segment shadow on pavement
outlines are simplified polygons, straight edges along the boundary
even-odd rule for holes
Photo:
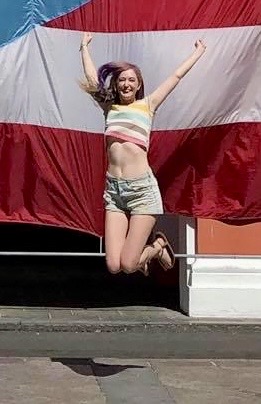
[[[94,374],[97,377],[106,377],[117,374],[131,368],[142,368],[145,366],[133,365],[112,365],[94,362],[92,358],[88,359],[68,358],[55,359],[51,358],[52,362],[58,362],[68,367],[73,371],[78,374],[86,376],[90,376]]]

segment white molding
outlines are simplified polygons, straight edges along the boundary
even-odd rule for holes
[[[195,229],[196,221],[192,218],[188,218],[181,216],[179,219],[179,253],[195,254]],[[179,259],[179,278],[180,300],[180,307],[185,313],[189,314],[190,310],[190,291],[189,287],[190,271],[191,273],[190,266],[196,260],[190,258],[186,259]]]
[[[188,286],[197,288],[201,287],[234,288],[256,288],[261,289],[261,259],[222,259],[198,259],[190,266],[191,276],[188,282]]]
[[[248,259],[242,258],[224,259],[220,258],[216,259],[186,259],[180,260],[180,301],[181,309],[191,317],[211,317],[234,318],[261,318],[261,259]],[[180,238],[181,242],[180,247],[183,252],[190,254],[195,253],[196,239],[196,222],[190,219],[182,218],[179,224]]]

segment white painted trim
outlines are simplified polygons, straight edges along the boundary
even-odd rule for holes
[[[261,290],[256,288],[209,288],[193,288],[190,289],[189,298],[189,310],[188,315],[191,317],[206,318],[224,318],[228,319],[233,318],[248,319],[250,318],[261,319]]]
[[[202,259],[189,259],[180,261],[180,301],[181,309],[191,317],[248,318],[261,318],[261,259]],[[196,222],[191,219],[181,218],[179,227],[182,252],[190,254],[195,253],[196,247]]]
[[[184,253],[195,254],[195,230],[196,220],[192,218],[181,217],[179,219],[179,253]],[[190,292],[189,287],[190,271],[191,273],[190,267],[196,259],[188,258],[190,259],[183,259],[179,261],[179,272],[180,306],[185,313],[189,314],[190,308]]]
[[[191,265],[190,272],[191,270],[191,275],[188,286],[197,288],[201,287],[205,288],[214,286],[220,288],[256,288],[261,289],[261,260],[253,259],[221,259],[217,260],[213,259],[198,259]]]

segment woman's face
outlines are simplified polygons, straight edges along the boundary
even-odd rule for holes
[[[135,101],[136,94],[137,92],[140,88],[140,84],[138,80],[137,76],[134,70],[132,69],[128,69],[128,70],[121,72],[117,79],[116,83],[117,87],[117,91],[119,95],[120,100],[122,104],[128,104]]]

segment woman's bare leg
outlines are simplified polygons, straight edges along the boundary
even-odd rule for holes
[[[123,212],[119,212],[109,211],[105,210],[105,245],[106,261],[107,267],[110,272],[114,274],[121,272],[121,261],[120,263],[121,252],[125,242],[128,229],[128,219],[127,215]]]
[[[159,255],[162,251],[162,247],[164,243],[164,239],[158,238],[150,245],[146,245],[147,241],[156,222],[156,218],[151,215],[134,215],[129,218],[125,213],[121,212],[106,211],[105,216],[105,242],[106,262],[109,271],[114,274],[118,273],[123,270],[124,272],[129,273],[135,272],[136,270],[141,269],[146,275],[146,264]],[[171,259],[164,248],[164,258],[167,262],[171,262]]]
[[[145,246],[153,228],[156,222],[156,218],[151,215],[132,215],[129,222],[129,227],[126,239],[122,249],[120,258],[121,266],[124,272],[129,273],[134,272],[145,265],[147,261],[150,261],[154,257],[158,255],[161,250],[161,246],[157,242],[154,247],[154,245],[149,246]]]

